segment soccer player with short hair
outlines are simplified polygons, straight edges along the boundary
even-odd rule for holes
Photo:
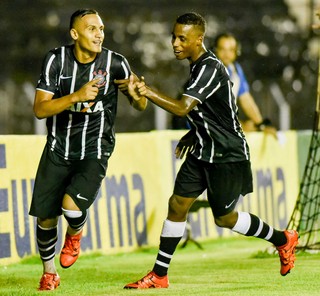
[[[191,127],[191,132],[195,134],[194,147],[187,155],[177,175],[173,193],[169,200],[169,206],[167,218],[164,222],[160,238],[159,251],[152,271],[138,281],[128,284],[123,288],[132,289],[165,288],[169,287],[168,269],[176,247],[183,235],[185,230],[188,211],[195,200],[203,191],[207,189],[207,196],[216,224],[221,227],[228,228],[243,235],[261,238],[275,245],[279,253],[281,265],[280,272],[284,277],[294,267],[295,255],[295,248],[298,242],[298,233],[293,230],[280,231],[273,228],[253,214],[234,210],[240,196],[252,192],[252,176],[249,149],[247,142],[236,114],[237,107],[232,91],[232,83],[224,65],[212,52],[206,50],[204,43],[205,30],[206,22],[202,16],[192,12],[179,16],[174,24],[172,34],[172,45],[175,56],[179,60],[187,59],[190,64],[190,71],[189,80],[185,86],[184,92],[179,99],[169,97],[145,85],[144,81],[135,82],[132,75],[127,90],[133,94],[137,91],[152,102],[170,113],[180,116],[187,116]],[[178,157],[181,152],[179,145],[176,152]]]
[[[118,88],[123,88],[114,83],[114,79],[128,79],[131,73],[130,67],[125,57],[102,46],[104,39],[104,24],[97,11],[93,9],[80,9],[72,14],[70,22],[70,34],[73,40],[73,44],[53,49],[48,52],[44,59],[41,73],[36,90],[34,105],[34,111],[37,118],[47,118],[46,123],[48,132],[46,144],[38,167],[30,210],[30,215],[37,217],[36,237],[40,256],[43,263],[43,274],[40,281],[39,290],[55,290],[61,282],[54,263],[55,247],[57,240],[57,225],[59,216],[63,214],[68,223],[67,231],[63,248],[60,255],[60,263],[63,268],[67,268],[74,264],[79,255],[82,230],[87,219],[89,208],[95,200],[108,166],[108,160],[114,149],[115,144],[114,123],[116,115],[118,95]],[[141,111],[146,108],[147,100],[141,96],[135,95],[135,99],[125,91],[131,105],[136,109]]]

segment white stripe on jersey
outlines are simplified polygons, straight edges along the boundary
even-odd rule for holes
[[[202,118],[204,126],[209,137],[210,137],[212,144],[211,149],[211,153],[209,161],[211,163],[213,163],[214,153],[215,148],[214,145],[214,140],[211,135],[209,127],[207,121],[204,119],[203,114],[202,112],[198,112],[198,115]],[[201,147],[200,155],[202,154],[202,149]],[[202,143],[202,147],[204,146]],[[198,158],[201,159],[200,157]]]
[[[86,151],[86,133],[88,125],[89,119],[90,119],[89,115],[85,115],[85,120],[84,125],[82,130],[81,147],[81,154],[80,158],[81,160],[84,159]],[[93,63],[90,67],[89,81],[93,80],[93,74],[95,66],[95,63]]]
[[[60,75],[58,79],[58,85],[60,85],[60,80],[63,73],[64,66],[65,56],[65,47],[63,47],[65,46],[61,47],[61,64]]]
[[[76,75],[78,67],[76,61],[74,61],[74,66],[72,76],[72,78],[70,90],[70,94],[72,94],[74,91],[76,79]]]
[[[50,69],[54,59],[55,59],[56,56],[54,55],[52,55],[49,60],[47,64],[47,66],[45,72],[46,85],[49,86],[50,86],[49,73],[50,75]]]
[[[98,159],[101,159],[101,139],[103,134],[104,126],[104,122],[105,118],[104,113],[106,111],[102,111],[101,113],[101,117],[100,121],[101,119],[100,126],[99,135],[97,143],[98,147],[97,156]]]
[[[215,77],[217,72],[217,69],[215,69],[214,72],[208,82],[205,87],[201,88],[199,91],[199,93],[202,93],[205,89],[205,88],[209,87],[212,81]],[[215,91],[214,89],[213,93]],[[220,83],[219,84],[220,86]]]
[[[51,151],[54,151],[56,142],[56,131],[57,117],[58,116],[54,115],[52,120],[52,132],[51,132],[54,139],[53,140],[51,146]],[[65,46],[61,47],[61,66],[60,75],[58,79],[58,84],[60,84],[60,77],[61,77],[64,65],[65,57]],[[49,63],[48,64],[49,66]],[[51,67],[51,64],[50,65]]]
[[[51,150],[53,151],[55,147],[56,141],[56,116],[57,115],[53,116],[52,130],[52,134],[54,138],[53,142],[52,140]]]
[[[214,56],[209,56],[202,61],[205,61],[208,59],[211,59],[217,62],[222,65],[226,68],[222,62],[220,62],[222,61],[217,58],[212,57]]]
[[[210,86],[212,81],[215,77],[217,72],[217,68],[215,68],[213,73],[211,77],[207,83],[206,86],[200,89],[199,91],[200,95],[205,89],[206,88]],[[205,71],[206,65],[203,65],[201,71],[198,76],[197,81],[200,79],[204,71]],[[205,98],[207,98],[213,94],[221,85],[220,81],[219,83],[215,89]],[[222,64],[221,61],[210,56],[203,60],[204,61],[208,59],[211,59],[215,61],[217,61],[221,64]]]
[[[56,115],[54,116],[53,117],[52,130],[52,134],[53,138],[54,138],[52,142],[51,149],[53,151],[55,147],[56,141],[56,123],[57,119]],[[61,67],[60,74],[58,82],[59,85],[60,83],[60,77],[62,74],[63,69],[64,65],[65,57],[65,48],[64,45],[61,49]]]
[[[196,129],[196,135],[200,144],[201,147],[199,151],[199,156],[196,158],[201,159],[201,157],[204,145],[203,143],[203,139],[200,134],[199,134],[197,125],[195,125],[193,120],[190,115],[187,114],[187,117],[194,126]],[[196,106],[195,105],[194,110],[198,110],[198,107]],[[203,120],[203,115],[199,113],[199,115]],[[214,147],[211,148],[214,149]]]
[[[199,89],[198,93],[200,94],[203,93],[204,90],[211,85],[212,82],[216,75],[217,71],[217,69],[215,69],[211,77],[208,81],[206,85],[200,89]],[[204,72],[206,68],[206,65],[203,65],[200,72],[197,77],[196,81],[189,87],[187,89],[189,90],[195,87],[195,86],[200,79]],[[206,98],[210,97],[216,90],[220,88],[221,84],[220,81],[219,83],[215,89],[213,89],[211,93],[206,96]]]
[[[93,80],[94,76],[93,78],[93,74],[95,67],[95,63],[93,63],[90,68],[91,68],[90,71],[89,81]]]
[[[103,135],[104,124],[105,120],[105,111],[102,111],[101,113],[100,124],[99,135],[97,141],[97,158],[100,159],[101,159],[102,150],[101,147],[101,139]],[[109,87],[110,81],[110,72],[112,53],[113,53],[112,51],[108,51],[107,61],[106,66],[106,74],[107,72],[106,79],[106,83],[104,92],[105,96],[107,92]]]
[[[65,141],[66,141],[65,146],[65,159],[68,160],[69,152],[70,140],[70,136],[72,124],[72,115],[70,112],[69,117],[69,119],[67,129],[67,133]],[[78,67],[76,62],[74,60],[74,66],[73,71],[71,84],[70,89],[70,93],[71,95],[74,91],[75,86],[77,69]]]
[[[106,72],[107,74],[105,78],[106,79],[106,83],[104,93],[104,95],[106,95],[109,87],[110,79],[110,75],[109,71],[111,63],[112,51],[108,51],[107,61],[106,68]]]
[[[69,120],[67,128],[66,142],[65,151],[65,157],[64,157],[67,161],[68,159],[69,153],[69,149],[70,135],[72,123],[72,115],[70,112],[69,116]]]
[[[236,130],[236,119],[235,121],[236,114],[233,110],[232,105],[235,104],[237,108],[237,106],[235,102],[232,102],[233,95],[232,94],[232,87],[230,79],[228,82],[229,100],[229,104],[232,115],[234,128],[235,132]],[[246,141],[243,137],[240,132],[237,132],[238,136],[242,139],[244,151],[247,161],[249,158],[248,152],[247,150]]]
[[[129,76],[130,74],[127,67],[126,66],[124,62],[121,62],[121,65],[125,73],[125,79],[129,79]]]
[[[216,92],[216,90],[220,88],[221,84],[220,82],[219,82],[216,87],[212,90],[212,92],[207,95],[206,98],[210,97],[212,94]]]
[[[191,86],[186,89],[188,90],[194,88],[197,84],[201,77],[205,69],[205,65],[203,65],[200,72],[197,77],[197,78]]]
[[[81,151],[81,156],[80,158],[81,160],[84,159],[85,154],[86,140],[86,133],[88,125],[89,119],[89,115],[86,114],[85,116],[85,120],[84,125],[82,132]]]

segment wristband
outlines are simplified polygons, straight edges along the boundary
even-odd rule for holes
[[[255,125],[258,130],[260,131],[264,130],[266,126],[272,126],[271,120],[267,118],[266,118],[260,123]]]

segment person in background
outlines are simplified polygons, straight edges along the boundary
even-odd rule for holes
[[[171,43],[175,57],[179,60],[188,60],[190,67],[190,74],[182,95],[178,99],[170,97],[146,85],[143,79],[137,81],[132,74],[128,86],[128,91],[134,99],[137,94],[146,98],[156,105],[173,114],[180,116],[187,116],[194,136],[193,147],[188,153],[176,177],[173,193],[169,200],[168,213],[162,228],[158,253],[152,270],[139,280],[125,285],[126,289],[166,288],[169,286],[168,271],[175,250],[185,231],[188,212],[195,200],[206,190],[208,199],[216,225],[226,228],[243,235],[256,237],[267,241],[275,245],[280,257],[280,275],[286,276],[294,266],[295,259],[295,248],[298,243],[298,233],[294,230],[276,230],[254,214],[235,210],[239,197],[245,195],[253,190],[249,147],[237,116],[237,107],[232,90],[232,83],[224,65],[215,55],[204,46],[206,23],[203,17],[197,13],[191,12],[182,15],[177,18],[173,26]],[[178,145],[176,152],[178,157],[181,152]]]
[[[262,117],[261,113],[253,97],[250,92],[248,83],[242,67],[237,61],[241,51],[239,42],[238,41],[233,34],[227,33],[222,33],[215,38],[213,50],[216,55],[227,68],[233,84],[232,90],[239,106],[248,119],[241,122],[244,131],[264,131],[277,137],[277,130],[272,125],[270,120]]]
[[[75,263],[79,256],[82,231],[88,216],[88,210],[94,201],[96,197],[107,169],[109,159],[114,149],[115,144],[114,123],[116,115],[118,96],[118,85],[114,83],[114,79],[127,79],[131,73],[130,67],[125,57],[102,46],[104,39],[104,24],[97,11],[93,9],[80,9],[72,14],[70,21],[70,34],[73,41],[72,45],[63,46],[49,51],[44,59],[40,76],[36,89],[34,104],[34,112],[36,117],[40,119],[45,118],[48,132],[46,144],[38,167],[29,214],[37,218],[36,235],[39,252],[43,265],[43,272],[38,290],[54,290],[60,285],[60,278],[54,263],[55,253],[55,247],[57,240],[57,226],[59,216],[63,215],[68,223],[64,244],[60,256],[60,265],[64,268],[68,268]],[[141,111],[146,108],[147,101],[144,97],[133,98],[125,92],[132,107]]]

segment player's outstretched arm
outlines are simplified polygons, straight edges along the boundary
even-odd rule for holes
[[[145,97],[150,101],[156,105],[169,112],[178,116],[185,116],[198,104],[198,100],[187,96],[182,96],[181,98],[177,99],[169,97],[153,89],[145,84],[143,76],[141,80],[137,81],[135,76],[131,74],[128,84],[127,90],[129,94],[133,99],[134,101],[139,102],[140,99]],[[115,80],[116,84],[126,83],[126,80]]]
[[[179,98],[178,99],[174,98],[172,98],[164,94],[157,91],[146,85],[145,84],[146,90],[145,95],[149,101],[150,101],[161,108],[174,115],[182,117],[186,116],[199,102],[199,101],[191,97],[183,95]]]

